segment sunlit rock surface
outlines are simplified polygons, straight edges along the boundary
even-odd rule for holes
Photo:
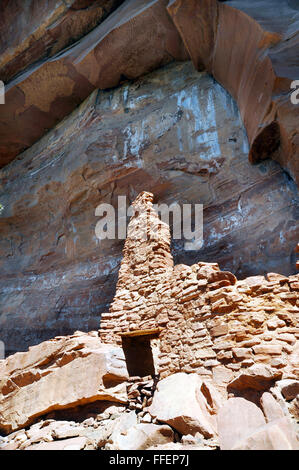
[[[218,264],[199,262],[190,266],[174,264],[170,248],[170,226],[161,220],[153,205],[153,193],[141,192],[133,203],[135,211],[130,219],[115,296],[108,312],[103,313],[100,330],[87,333],[78,331],[70,336],[60,336],[0,360],[0,450],[77,449],[96,450],[140,450],[160,446],[187,448],[223,449],[274,450],[298,449],[298,363],[299,332],[298,323],[299,275],[285,276],[275,273],[238,280],[232,273],[220,270]]]

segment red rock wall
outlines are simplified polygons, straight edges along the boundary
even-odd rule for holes
[[[220,3],[216,1],[178,0],[170,2],[168,9],[182,37],[195,66],[200,69],[205,68],[228,90],[237,101],[247,132],[250,144],[249,160],[252,162],[271,157],[278,161],[292,176],[297,182],[299,171],[298,164],[299,158],[297,126],[299,115],[299,108],[290,102],[290,83],[298,77],[299,69],[292,57],[294,49],[298,49],[298,34],[294,38],[294,31],[298,30],[299,19],[297,10],[286,2],[251,2],[248,6],[240,1]],[[290,66],[284,66],[287,62]]]
[[[43,62],[35,64],[15,79],[9,82],[6,87],[6,104],[0,108],[0,150],[2,166],[14,159],[20,152],[29,147],[66,116],[97,88],[109,88],[117,86],[123,78],[136,78],[175,59],[187,59],[187,55],[178,33],[166,11],[165,2],[130,1],[126,2],[102,23],[72,47]]]
[[[2,40],[0,47],[0,77],[6,84],[18,74],[38,61],[51,57],[83,37],[99,24],[121,4],[123,0],[71,0],[66,2],[51,0],[41,2],[37,0],[6,0],[1,3],[0,31]]]
[[[297,134],[298,108],[290,102],[290,83],[299,76],[293,50],[298,47],[298,18],[297,11],[293,4],[286,1],[252,2],[244,13],[244,2],[231,2],[221,3],[209,0],[145,1],[135,1],[125,2],[102,23],[73,46],[50,59],[29,67],[18,78],[6,84],[6,105],[1,108],[0,123],[1,161],[3,166],[29,147],[78,105],[97,87],[104,89],[116,86],[124,78],[136,78],[174,59],[187,59],[189,54],[197,68],[208,70],[237,100],[250,142],[249,158],[252,163],[270,157],[276,160],[298,181],[298,139]],[[45,48],[44,28],[49,20],[45,20],[40,32],[42,39],[41,51],[36,56],[42,55]],[[17,50],[12,58],[4,58],[4,62],[20,61]],[[89,19],[83,20],[82,33],[91,27]],[[61,47],[75,39],[71,36],[63,39]],[[60,26],[53,40],[55,45],[61,30]],[[30,58],[18,67],[22,70]],[[20,54],[24,56],[23,45]],[[54,16],[59,13],[54,10]]]

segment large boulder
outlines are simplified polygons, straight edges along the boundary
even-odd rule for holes
[[[299,448],[295,433],[290,427],[290,424],[287,418],[282,418],[276,422],[272,422],[259,429],[253,434],[248,436],[241,442],[234,447],[233,450],[298,450]]]
[[[221,408],[217,417],[220,446],[221,450],[285,450],[298,449],[298,443],[293,425],[288,418],[283,413],[278,404],[269,393],[263,395],[261,401],[265,415],[259,407],[253,403],[243,398],[232,398],[227,401],[225,405]]]
[[[102,442],[98,442],[99,447],[106,445],[106,447],[114,450],[118,449],[123,449],[122,439],[126,438],[127,434],[137,423],[137,416],[134,410],[130,412],[123,414],[116,419],[117,420],[110,421],[106,427],[106,429],[102,435]]]
[[[66,337],[59,337],[30,348],[28,352],[15,354],[7,359],[1,367],[0,394],[1,405],[0,424],[0,431],[8,433],[28,425],[37,417],[54,410],[59,410],[102,400],[123,403],[127,403],[126,382],[128,376],[123,350],[114,346],[102,344],[95,332],[88,334],[78,332],[72,336]]]
[[[199,376],[195,374],[177,373],[164,379],[159,382],[154,396],[152,404],[149,409],[150,414],[159,421],[168,424],[180,433],[193,435],[198,432],[207,438],[216,436],[216,424],[214,416],[208,412],[208,404],[201,390],[203,383]]]
[[[282,376],[282,371],[278,370],[262,364],[255,364],[249,368],[241,371],[240,374],[229,383],[228,388],[238,390],[252,389],[260,391],[268,389],[272,384]]]

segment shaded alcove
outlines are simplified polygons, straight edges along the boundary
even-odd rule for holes
[[[124,353],[128,372],[130,377],[140,376],[139,377],[153,376],[157,373],[153,351],[152,346],[152,340],[157,338],[159,334],[159,329],[155,329],[153,330],[141,330],[136,332],[126,333],[122,333],[122,346]]]

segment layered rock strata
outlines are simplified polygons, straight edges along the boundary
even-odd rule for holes
[[[29,147],[72,111],[97,88],[105,89],[117,86],[122,80],[136,78],[175,59],[179,60],[188,58],[180,36],[167,12],[165,1],[130,0],[125,2],[111,15],[77,43],[46,60],[32,65],[17,77],[6,84],[5,104],[0,111],[0,149],[2,166],[14,159],[20,152]]]
[[[224,2],[200,0],[171,0],[168,6],[168,10],[178,29],[195,66],[200,69],[205,68],[229,91],[236,100],[247,131],[250,145],[249,160],[255,162],[270,156],[279,162],[292,176],[298,183],[299,167],[298,126],[299,108],[292,103],[290,97],[292,81],[297,80],[299,69],[295,56],[298,50],[299,38],[298,32],[299,18],[298,6],[293,2],[267,1],[254,1],[247,4],[241,1]]]
[[[0,29],[2,41],[0,47],[0,78],[6,83],[10,82],[13,78],[27,68],[38,62],[53,56],[83,37],[100,23],[121,4],[123,0],[74,0],[62,1],[52,0],[42,3],[37,0],[15,0],[2,2]]]
[[[173,0],[169,1],[131,0],[122,3],[117,10],[77,43],[45,61],[32,64],[6,86],[6,105],[2,107],[0,116],[1,162],[3,166],[29,147],[78,105],[96,88],[104,89],[116,86],[125,78],[136,78],[174,59],[181,60],[191,57],[196,68],[208,70],[236,99],[249,137],[250,147],[249,158],[253,162],[270,157],[275,159],[298,181],[298,107],[293,105],[290,98],[292,81],[298,79],[298,66],[295,59],[298,46],[298,10],[293,2],[273,0],[262,3],[256,0],[247,6],[241,1],[223,2],[204,0]],[[44,23],[36,35],[41,37],[41,50],[36,57],[43,56],[45,32],[44,28],[49,20],[49,11],[41,13]],[[89,19],[83,20],[82,35],[91,27]],[[71,34],[62,40],[62,47],[74,39]],[[69,7],[59,5],[62,12],[71,6],[75,9],[78,2],[71,2]],[[113,2],[108,3],[108,8],[113,9]],[[4,57],[4,61],[13,61],[14,57],[8,59]],[[21,59],[24,47],[20,45]],[[55,26],[53,43],[55,51]],[[25,64],[32,60],[29,51],[29,58]],[[52,15],[58,14],[55,8]],[[28,33],[30,39],[30,26]]]
[[[25,353],[18,353],[10,357],[4,362],[0,363],[1,390],[0,421],[0,429],[6,433],[27,426],[39,416],[55,410],[61,410],[91,403],[102,400],[120,403],[127,403],[127,394],[125,382],[128,378],[128,374],[123,351],[118,348],[105,346],[101,343],[96,332],[92,332],[88,334],[78,332],[69,337],[58,337],[31,348]]]
[[[118,211],[118,196],[126,196],[128,206],[142,189],[156,194],[158,204],[204,204],[204,244],[200,250],[186,251],[182,240],[172,240],[172,252],[176,264],[192,265],[199,259],[206,262],[217,260],[221,269],[231,271],[240,279],[253,275],[275,272],[287,275],[296,273],[295,249],[298,238],[298,195],[295,185],[275,162],[268,160],[251,166],[247,160],[248,142],[236,105],[228,93],[207,74],[196,72],[190,62],[171,64],[136,81],[128,82],[114,90],[94,92],[80,107],[39,142],[22,154],[22,158],[1,169],[0,202],[3,208],[0,214],[0,287],[0,340],[5,342],[7,355],[22,350],[58,335],[70,334],[76,330],[89,331],[98,328],[101,313],[107,311],[113,298],[123,244],[122,240],[97,240],[95,227],[99,219],[94,212],[100,203],[109,203]]]

